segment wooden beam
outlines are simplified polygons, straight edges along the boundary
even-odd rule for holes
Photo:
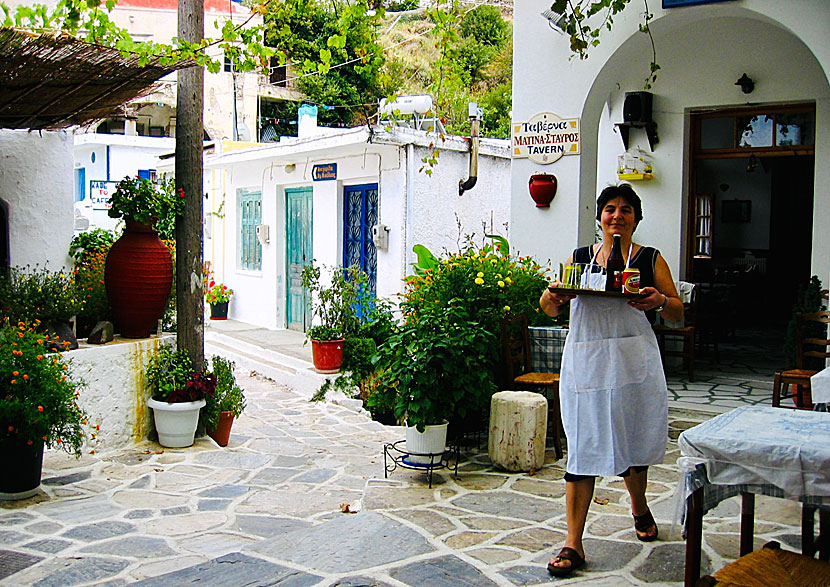
[[[203,139],[204,67],[198,66],[178,71],[177,99],[177,119],[175,173],[176,189],[184,192],[186,205],[184,215],[178,218],[176,224],[177,343],[178,348],[186,350],[195,366],[204,365],[204,314],[202,225],[203,219]],[[204,35],[204,0],[178,0],[178,35],[182,39],[199,45]]]

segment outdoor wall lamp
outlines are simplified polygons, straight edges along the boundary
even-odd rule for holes
[[[754,82],[746,73],[742,73],[744,74],[736,81],[735,85],[740,86],[743,93],[750,94],[754,89]]]

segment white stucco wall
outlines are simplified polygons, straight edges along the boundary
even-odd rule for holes
[[[63,353],[64,357],[69,360],[71,377],[77,381],[83,381],[78,402],[82,409],[88,414],[90,427],[99,426],[96,440],[89,444],[94,449],[110,449],[147,439],[153,429],[152,411],[146,406],[147,392],[144,379],[144,371],[153,352],[162,344],[175,344],[175,335],[165,335],[161,337],[132,340],[119,339],[103,345],[83,345],[78,349]]]
[[[9,205],[9,242],[10,262],[11,266],[44,265],[47,261],[50,268],[71,267],[71,260],[68,256],[68,248],[73,235],[73,165],[72,136],[64,132],[36,132],[0,130],[0,151],[2,158],[0,169],[0,198]]]
[[[826,42],[826,30],[830,29],[830,5],[802,0],[783,4],[770,0],[747,0],[671,9],[649,6],[655,17],[651,24],[661,68],[654,88],[654,118],[658,125],[659,141],[653,153],[655,180],[634,185],[643,200],[645,218],[637,231],[637,240],[660,248],[676,277],[684,273],[685,203],[688,193],[688,110],[694,108],[738,106],[750,103],[816,102],[814,230],[811,270],[826,279],[830,272],[830,261],[824,253],[830,246],[830,235],[822,229],[830,220],[830,205],[822,187],[830,181],[830,89],[827,72],[830,65],[830,49]],[[571,59],[567,36],[553,32],[534,3],[515,4],[513,119],[523,122],[539,111],[553,111],[563,117],[581,117],[582,155],[564,157],[554,164],[541,166],[524,159],[513,160],[511,216],[517,233],[513,244],[537,256],[564,259],[575,246],[590,243],[594,229],[594,204],[597,193],[608,183],[616,183],[616,157],[625,149],[612,123],[621,121],[625,92],[641,90],[651,55],[648,37],[636,31],[641,12],[632,6],[615,19],[612,32],[603,31],[601,45],[591,50],[588,60]],[[550,209],[534,209],[527,195],[528,176],[541,171],[556,174],[559,180],[559,191]],[[745,71],[757,82],[753,94],[745,95],[734,83]],[[644,132],[632,128],[630,146],[650,151]]]

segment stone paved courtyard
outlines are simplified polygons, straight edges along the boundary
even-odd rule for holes
[[[711,415],[672,407],[668,451],[664,465],[652,467],[648,493],[662,535],[654,544],[637,542],[622,480],[613,478],[600,480],[587,525],[587,566],[567,579],[551,579],[544,568],[549,555],[561,546],[565,531],[563,461],[555,462],[550,450],[547,464],[533,474],[500,472],[488,465],[485,440],[463,446],[457,479],[446,471],[436,473],[431,490],[423,472],[397,468],[384,480],[382,444],[402,438],[401,429],[373,422],[364,414],[330,403],[310,403],[304,395],[256,374],[241,371],[237,374],[250,406],[235,425],[229,446],[223,450],[205,437],[188,449],[165,449],[152,442],[76,460],[61,453],[47,453],[41,493],[35,497],[0,507],[0,585],[141,585],[416,585],[421,586],[571,584],[608,585],[681,585],[683,580],[684,546],[676,528],[677,434]],[[704,570],[716,570],[737,556],[739,503],[732,498],[705,517]],[[773,538],[795,549],[799,548],[800,509],[790,501],[759,497],[756,509],[756,547]]]

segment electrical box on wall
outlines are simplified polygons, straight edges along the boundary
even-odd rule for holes
[[[258,241],[263,245],[267,245],[270,239],[269,234],[269,225],[265,224],[261,224],[256,226],[255,230]]]
[[[372,235],[373,241],[377,249],[382,250],[388,250],[388,239],[389,227],[383,224],[377,224],[372,227]]]

